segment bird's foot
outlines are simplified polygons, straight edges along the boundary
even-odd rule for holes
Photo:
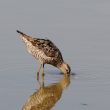
[[[45,76],[44,72],[43,71],[42,76]]]

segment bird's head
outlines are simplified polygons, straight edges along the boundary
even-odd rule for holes
[[[70,74],[71,70],[70,66],[66,63],[64,61],[59,67],[60,70],[65,74]]]

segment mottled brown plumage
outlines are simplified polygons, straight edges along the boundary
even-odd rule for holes
[[[33,41],[31,41],[33,45],[33,46],[37,47],[39,51],[41,51],[48,57],[50,57],[50,60],[44,63],[45,64],[46,63],[51,64],[55,66],[57,66],[57,64],[59,64],[63,62],[63,60],[60,50],[56,47],[54,43],[48,39],[43,39],[33,38]]]
[[[22,40],[23,40],[26,45],[28,52],[34,56],[34,57],[40,61],[40,63],[43,67],[44,68],[44,64],[50,64],[58,68],[65,73],[70,73],[70,69],[69,65],[64,62],[62,55],[60,51],[54,43],[48,39],[33,38],[25,34],[24,33],[17,30],[18,33],[20,33],[20,36]],[[41,67],[40,65],[39,69],[38,74],[39,72]],[[44,69],[43,70],[42,74],[43,72],[44,74]]]

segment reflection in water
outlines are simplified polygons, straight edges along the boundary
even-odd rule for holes
[[[43,83],[42,86],[40,86],[39,90],[38,90],[31,95],[28,99],[24,106],[23,105],[23,109],[21,110],[50,110],[61,97],[63,91],[70,83],[70,76],[68,75],[64,75],[62,79],[57,83],[51,84],[47,86],[43,86],[45,85]]]

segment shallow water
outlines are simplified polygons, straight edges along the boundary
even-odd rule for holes
[[[38,64],[32,56],[27,53],[24,45],[19,38],[16,32],[16,28],[28,34],[36,37],[47,38],[51,39],[60,49],[66,62],[71,65],[72,73],[76,74],[70,76],[70,83],[66,89],[62,90],[60,99],[55,102],[55,106],[53,106],[52,110],[65,110],[69,109],[74,110],[99,110],[110,109],[110,61],[110,6],[110,1],[106,0],[89,0],[91,1],[83,0],[67,0],[58,0],[52,1],[48,0],[44,1],[30,1],[22,0],[17,1],[13,0],[8,1],[6,0],[0,0],[0,11],[1,15],[0,20],[0,106],[1,110],[21,110],[30,95],[39,90],[39,84],[36,80],[36,75]],[[60,74],[59,70],[51,66],[47,65],[45,67],[45,78],[44,82],[46,87],[55,83],[59,83],[64,76]]]

